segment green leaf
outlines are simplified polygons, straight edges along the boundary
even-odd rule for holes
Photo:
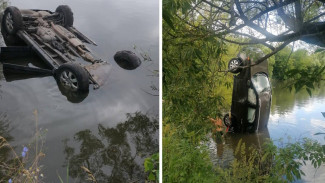
[[[190,3],[189,2],[185,2],[182,7],[182,13],[185,14],[186,14],[187,11],[192,7]]]
[[[308,93],[310,97],[312,97],[312,93],[310,89],[311,88],[306,88],[306,90]]]
[[[322,145],[323,152],[325,153],[325,145]]]
[[[148,179],[152,181],[155,180],[155,177],[153,173],[151,171],[148,178]]]
[[[159,161],[159,153],[155,153],[157,154],[153,154],[151,158],[151,159],[155,161]]]
[[[202,52],[198,49],[193,50],[195,51],[197,57],[203,62],[202,57],[201,59]]]
[[[156,180],[159,180],[159,171],[157,171],[156,174]]]
[[[168,25],[174,30],[175,30],[175,28],[171,19],[171,16],[167,10],[163,10],[163,18]]]
[[[145,171],[146,172],[152,170],[154,166],[151,160],[152,159],[147,158],[147,160],[146,158],[144,163]]]

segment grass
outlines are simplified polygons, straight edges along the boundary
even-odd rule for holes
[[[17,154],[14,147],[7,141],[4,137],[0,136],[0,150],[7,151],[8,157],[4,162],[0,162],[1,169],[0,174],[4,175],[0,180],[0,182],[28,182],[33,183],[40,182],[45,176],[41,173],[42,167],[39,162],[45,155],[43,152],[43,147],[45,139],[46,130],[38,130],[38,113],[35,109],[34,113],[36,125],[36,132],[32,142],[28,146],[24,146],[21,155]],[[35,149],[32,149],[33,146],[35,146]]]

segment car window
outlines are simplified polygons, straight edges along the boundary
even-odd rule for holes
[[[258,94],[259,93],[263,91],[270,91],[270,84],[267,76],[265,76],[267,75],[262,73],[258,73],[254,75],[251,80]]]
[[[249,123],[253,123],[255,119],[255,115],[256,109],[252,108],[251,109],[249,106],[248,111],[247,119]]]
[[[248,99],[249,103],[250,103],[254,105],[256,105],[256,96],[253,89],[251,88],[249,88],[248,91]]]

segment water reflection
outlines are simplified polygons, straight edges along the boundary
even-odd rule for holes
[[[292,111],[296,107],[306,107],[307,104],[313,99],[321,99],[325,98],[325,83],[320,84],[320,86],[315,88],[312,92],[312,97],[309,96],[308,92],[303,89],[300,91],[296,93],[295,91],[291,91],[287,88],[285,83],[276,82],[278,83],[273,83],[272,103],[271,110],[271,114],[276,114],[283,115]]]
[[[231,161],[235,158],[240,159],[239,154],[235,156],[235,151],[240,140],[241,140],[243,144],[244,142],[246,147],[250,147],[252,147],[258,150],[262,150],[262,147],[265,142],[269,141],[270,137],[269,131],[267,128],[265,129],[255,133],[227,133],[224,138],[225,139],[215,141],[211,138],[208,145],[211,153],[210,155],[214,165],[222,166],[223,167],[227,167],[229,166]],[[248,148],[246,149],[249,155]]]
[[[134,114],[127,114],[127,121],[117,124],[115,128],[106,127],[102,124],[98,124],[98,135],[87,129],[75,133],[73,142],[72,144],[78,143],[81,147],[77,148],[70,145],[69,139],[64,140],[64,151],[66,159],[65,167],[69,166],[70,177],[83,181],[87,179],[87,173],[80,166],[84,166],[92,172],[98,182],[132,182],[140,180],[145,180],[145,175],[143,167],[143,159],[157,152],[159,145],[157,136],[159,125],[157,119],[151,119],[147,115],[137,112]]]
[[[61,93],[61,94],[65,96],[69,102],[74,103],[79,103],[81,102],[88,96],[89,92],[90,91],[83,91],[85,92],[77,91],[72,91],[64,86],[62,85],[63,84],[57,81],[57,84],[59,89]]]
[[[320,87],[315,88],[312,92],[312,97],[309,96],[308,92],[302,90],[296,93],[293,91],[290,92],[287,88],[280,87],[284,85],[281,83],[276,83],[273,91],[273,95],[272,108],[269,123],[269,128],[271,135],[272,139],[278,139],[282,137],[290,136],[296,140],[306,137],[312,138],[318,140],[322,143],[324,139],[318,136],[313,135],[318,132],[325,132],[325,121],[321,112],[322,112],[325,107],[325,90],[324,83],[320,83]]]

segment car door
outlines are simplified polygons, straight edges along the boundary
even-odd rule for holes
[[[254,88],[255,94],[257,94],[256,101],[257,99],[256,103],[258,104],[254,111],[248,109],[248,119],[251,115],[252,116],[253,111],[257,119],[255,120],[256,124],[256,128],[257,130],[261,130],[267,127],[270,112],[271,102],[271,86],[268,77],[265,73],[255,73],[251,79],[253,88]]]

